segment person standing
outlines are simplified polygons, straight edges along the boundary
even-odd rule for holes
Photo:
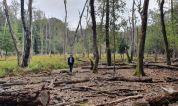
[[[74,62],[75,61],[73,56],[71,54],[70,57],[68,59],[68,63],[70,70],[71,73],[73,68]]]

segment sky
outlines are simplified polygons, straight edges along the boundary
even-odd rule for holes
[[[64,21],[65,15],[64,1],[62,0],[34,0],[33,6],[35,9],[39,9],[45,12],[45,13],[48,18],[53,17],[55,17],[63,21]],[[78,23],[79,19],[79,11],[81,12],[83,8],[84,4],[86,0],[67,0],[67,4],[68,18],[68,22],[69,28],[74,29],[75,29]],[[149,9],[153,9],[157,7],[156,0],[150,0]],[[132,0],[125,0],[127,4],[126,7],[129,9],[131,9],[132,5]],[[82,24],[86,25],[85,24],[85,20],[84,18]],[[11,0],[7,0],[8,4],[12,1]],[[124,15],[126,16],[127,18],[128,13]],[[84,14],[86,17],[86,12]],[[19,1],[21,0],[17,0]],[[1,1],[3,0],[0,0]]]

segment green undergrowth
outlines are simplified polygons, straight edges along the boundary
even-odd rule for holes
[[[25,68],[23,68],[17,67],[16,57],[10,57],[6,59],[8,60],[5,60],[1,59],[0,62],[0,77],[2,77],[10,75],[22,75],[26,73],[32,72],[37,73],[43,71],[50,71],[59,69],[63,69],[68,68],[67,61],[63,56],[55,55],[57,56],[33,56],[29,65],[29,67]],[[83,63],[81,62],[76,60],[75,62],[75,66],[77,66]]]

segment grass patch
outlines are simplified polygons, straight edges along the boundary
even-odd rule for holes
[[[33,56],[33,57],[30,63],[28,68],[24,69],[17,67],[16,57],[10,57],[6,59],[8,60],[0,60],[0,77],[3,77],[7,75],[15,75],[20,74],[24,75],[22,74],[29,72],[33,72],[37,73],[35,72],[45,71],[49,71],[57,69],[61,69],[68,68],[67,60],[65,60],[63,56],[56,55],[54,56]],[[76,67],[77,66],[81,64],[83,63],[76,60],[75,63]]]

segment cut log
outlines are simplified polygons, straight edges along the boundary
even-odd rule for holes
[[[20,90],[22,91],[4,91],[0,93],[0,106],[39,106],[37,105],[47,106],[49,103],[50,98],[50,94],[49,91],[45,90],[41,90],[29,91],[24,91]]]
[[[97,106],[112,106],[116,105],[121,102],[123,102],[127,100],[134,99],[139,99],[144,97],[141,95],[137,95],[135,96],[130,96],[119,99],[114,101],[102,104],[96,105]]]
[[[85,79],[81,80],[76,80],[62,81],[58,81],[54,82],[54,86],[57,87],[55,86],[59,86],[63,84],[71,84],[82,83],[90,81],[90,79]]]

